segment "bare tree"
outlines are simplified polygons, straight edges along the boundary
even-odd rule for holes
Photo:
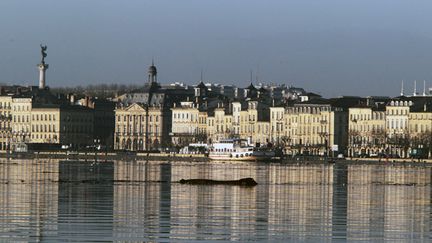
[[[384,129],[374,129],[376,130],[372,130],[371,135],[372,142],[372,146],[380,150],[381,152],[385,147],[386,143],[386,139],[387,135]]]

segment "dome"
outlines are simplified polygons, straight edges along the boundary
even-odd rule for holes
[[[197,86],[197,88],[204,89],[206,89],[207,88],[203,82],[201,81]]]
[[[256,89],[252,83],[245,89],[252,90],[256,90]]]
[[[157,72],[157,70],[155,66],[153,65],[151,65],[148,70],[148,73],[152,74],[156,74]]]

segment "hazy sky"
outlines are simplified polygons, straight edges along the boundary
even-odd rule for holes
[[[130,0],[125,1],[95,0],[52,1],[40,0],[1,0],[0,8],[0,82],[37,85],[38,73],[36,65],[40,60],[40,43],[48,44],[48,56],[46,60],[50,65],[47,75],[47,84],[53,86],[95,83],[144,83],[147,78],[147,68],[154,56],[158,72],[158,80],[163,83],[178,81],[193,84],[199,81],[201,68],[204,72],[204,79],[214,82],[244,86],[249,83],[251,69],[260,81],[280,83],[302,87],[327,97],[343,95],[399,95],[401,80],[405,80],[405,89],[412,92],[414,80],[422,80],[416,85],[422,89],[424,80],[432,87],[432,1],[384,0],[341,1],[319,0],[277,1],[259,0],[186,0],[158,1]]]

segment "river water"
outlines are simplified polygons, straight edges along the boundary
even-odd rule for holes
[[[140,161],[88,162],[48,160],[0,160],[0,242],[101,242],[172,242],[253,241],[271,242],[304,241],[310,242],[323,241],[386,241],[391,242],[430,241],[431,224],[431,168],[427,166],[392,165],[324,164],[267,164],[245,163],[151,162]],[[253,188],[219,185],[185,185],[177,183],[180,179],[199,178],[230,180],[252,176],[259,184]]]

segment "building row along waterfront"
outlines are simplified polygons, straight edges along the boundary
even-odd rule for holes
[[[46,50],[46,46],[41,46],[42,58],[41,62],[38,66],[39,70],[39,86],[21,86],[17,85],[9,86],[5,85],[0,87],[0,150],[5,151],[26,151],[30,149],[40,150],[43,149],[55,149],[59,148],[63,145],[77,149],[92,146],[96,144],[104,144],[108,148],[112,148],[114,124],[114,103],[110,101],[86,97],[80,100],[75,99],[75,95],[67,95],[60,94],[54,95],[46,84],[46,78],[45,74],[49,64],[45,64]]]
[[[286,154],[321,155],[333,155],[342,154],[354,157],[380,157],[429,158],[432,154],[432,96],[424,91],[422,97],[415,92],[413,96],[385,97],[351,97],[345,96],[327,99],[299,88],[277,85],[251,84],[243,89],[232,85],[224,85],[201,82],[192,86],[177,83],[162,85],[158,82],[156,66],[152,63],[148,70],[148,80],[142,88],[116,96],[108,100],[72,95],[54,95],[46,84],[45,75],[49,65],[45,63],[46,45],[42,50],[42,60],[39,66],[39,85],[26,87],[22,86],[2,86],[0,90],[0,149],[17,151],[22,147],[50,147],[55,148],[64,145],[75,148],[103,145],[108,149],[134,151],[146,151],[172,149],[178,149],[193,143],[210,144],[228,138],[237,138],[247,140],[249,144],[257,146],[275,146],[281,148]]]
[[[66,145],[69,147],[80,148],[96,144],[94,138],[104,139],[109,142],[112,133],[99,136],[95,133],[95,117],[107,115],[95,114],[98,109],[94,109],[81,105],[77,105],[73,103],[65,97],[58,97],[51,94],[47,86],[43,91],[36,86],[28,87],[17,87],[18,91],[13,87],[3,86],[0,96],[1,112],[0,146],[1,150],[8,151],[14,151],[27,150],[29,146],[35,149],[41,149],[58,148],[62,145]],[[111,110],[112,116],[111,120],[113,120],[113,110]]]
[[[278,103],[273,99],[269,99],[264,90],[258,90],[252,85],[245,89],[244,99],[221,100],[217,98],[212,98],[195,93],[195,98],[176,103],[172,109],[172,121],[171,138],[174,145],[185,146],[191,143],[210,143],[227,138],[238,138],[248,140],[250,144],[258,146],[269,145],[282,147],[287,154],[333,155],[341,153],[352,157],[405,157],[425,158],[431,156],[432,140],[432,97],[426,96],[407,97],[403,96],[394,98],[384,97],[345,97],[326,99],[312,95],[303,101]]]
[[[198,85],[190,86],[179,83],[175,83],[168,85],[161,85],[157,80],[157,69],[153,62],[148,71],[148,80],[144,87],[118,96],[112,99],[116,104],[115,113],[114,150],[147,151],[169,149],[175,146],[184,146],[194,142],[211,142],[230,137],[237,134],[248,138],[250,142],[267,143],[266,136],[269,132],[269,109],[271,96],[280,99],[299,99],[307,93],[302,89],[291,87],[261,84],[257,87],[250,85],[245,88],[239,88],[234,86],[205,83],[201,81]]]
[[[160,150],[194,141],[209,142],[218,141],[224,138],[236,136],[248,139],[252,143],[264,144],[268,142],[271,100],[307,100],[309,94],[300,88],[282,85],[251,85],[245,88],[240,88],[235,86],[201,82],[197,85],[190,86],[178,82],[163,86],[158,82],[156,66],[152,63],[148,71],[148,81],[142,88],[107,99],[100,99],[82,94],[54,94],[47,84],[46,75],[49,65],[45,62],[47,46],[41,46],[42,59],[38,65],[39,75],[39,86],[4,85],[0,87],[0,151],[27,151],[29,146],[35,150],[69,147],[76,149],[94,147],[118,150],[141,151]]]
[[[414,158],[426,158],[431,157],[432,138],[432,97],[428,96],[422,96],[408,97],[403,96],[385,100],[379,103],[369,104],[359,107],[351,107],[349,110],[349,155],[354,156],[365,157],[370,156]]]

